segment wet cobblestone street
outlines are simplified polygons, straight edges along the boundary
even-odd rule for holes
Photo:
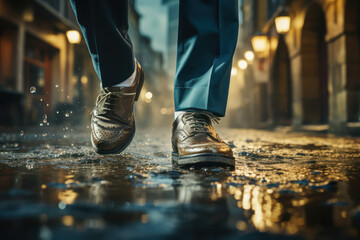
[[[298,133],[275,132],[255,130],[219,129],[220,136],[230,144],[236,157],[236,166],[234,170],[218,167],[209,167],[182,169],[171,166],[170,128],[162,129],[138,129],[134,140],[123,154],[102,156],[94,153],[89,142],[89,131],[54,129],[44,134],[27,131],[0,135],[0,230],[5,239],[27,238],[54,239],[241,239],[360,239],[360,139],[356,138]]]

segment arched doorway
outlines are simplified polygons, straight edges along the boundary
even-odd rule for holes
[[[347,78],[346,80],[347,102],[347,120],[350,122],[356,122],[360,121],[360,58],[360,0],[347,0],[345,10],[345,23],[346,45],[346,60],[347,70],[346,74]]]
[[[278,46],[275,54],[273,67],[272,82],[272,111],[273,121],[274,125],[291,125],[292,111],[292,87],[290,75],[290,62],[288,49],[283,36],[280,36]]]
[[[311,124],[326,123],[328,120],[328,94],[328,63],[327,44],[325,40],[326,28],[325,15],[321,6],[316,3],[311,3],[307,11],[301,37],[302,73],[302,94],[303,116],[303,124]]]

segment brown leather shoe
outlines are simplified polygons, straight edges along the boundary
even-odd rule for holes
[[[121,152],[129,145],[133,138],[135,133],[135,124],[133,110],[134,101],[137,101],[144,81],[144,73],[139,63],[137,63],[137,70],[135,82],[132,87],[112,87],[104,88],[99,96],[98,96],[94,110],[92,111],[91,124],[92,131],[91,136],[92,145],[96,152],[102,154],[108,154]]]
[[[179,115],[173,124],[172,139],[173,152],[172,157],[173,162],[179,165],[199,165],[197,164],[206,165],[226,165],[235,166],[235,160],[231,148],[219,137],[212,125],[212,121],[218,123],[219,118],[208,112],[187,112]]]

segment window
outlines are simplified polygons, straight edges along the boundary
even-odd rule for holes
[[[44,113],[49,114],[51,102],[51,59],[54,52],[54,48],[45,43],[29,34],[26,37],[25,51],[24,62],[24,91],[27,95],[26,106],[32,107],[28,111],[32,122],[38,121]],[[30,88],[36,87],[36,91],[30,93]]]
[[[17,28],[8,23],[0,21],[0,89],[9,90],[16,90],[16,42],[17,32]]]

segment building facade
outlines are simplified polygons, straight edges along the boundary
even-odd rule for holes
[[[1,101],[0,106],[3,114],[0,118],[0,125],[32,125],[41,123],[45,117],[59,121],[64,118],[63,112],[74,108],[80,102],[84,107],[86,102],[93,98],[96,81],[96,76],[92,68],[84,40],[76,45],[70,43],[66,33],[70,30],[79,30],[76,23],[70,4],[67,0],[42,0],[22,1],[0,0],[0,83]],[[80,108],[74,115],[85,112],[86,108]]]
[[[289,125],[296,129],[305,129],[309,126],[320,125],[334,133],[352,133],[360,121],[360,83],[359,79],[360,63],[360,1],[354,0],[293,0],[281,1],[259,0],[254,1],[243,0],[242,4],[243,18],[242,30],[240,55],[235,59],[234,63],[242,58],[245,50],[253,50],[250,42],[255,33],[267,36],[267,46],[265,54],[255,54],[255,59],[246,70],[240,70],[241,74],[233,75],[232,81],[242,81],[242,87],[238,90],[241,97],[240,116],[237,120],[245,127],[272,127],[282,125]],[[290,30],[285,34],[279,34],[276,29],[275,21],[276,17],[284,13],[291,18]]]
[[[96,98],[100,91],[100,83],[93,68],[92,63],[87,47],[83,38],[77,44],[71,43],[67,35],[68,31],[73,30],[80,32],[74,15],[68,0],[26,0],[20,1],[0,0],[0,111],[5,114],[0,115],[0,126],[43,125],[45,119],[46,123],[55,123],[60,124],[68,122],[82,124],[89,121],[89,115],[95,103]],[[139,116],[143,115],[145,120],[150,118],[146,112],[154,111],[156,104],[148,104],[152,101],[156,102],[157,97],[151,100],[145,98],[146,91],[155,91],[166,79],[163,69],[163,63],[162,54],[155,52],[151,47],[150,40],[140,34],[139,29],[140,16],[135,9],[135,1],[131,0],[129,6],[129,34],[132,40],[136,57],[146,71],[146,84],[142,99],[138,105],[137,112]],[[160,108],[155,112],[159,114]]]

